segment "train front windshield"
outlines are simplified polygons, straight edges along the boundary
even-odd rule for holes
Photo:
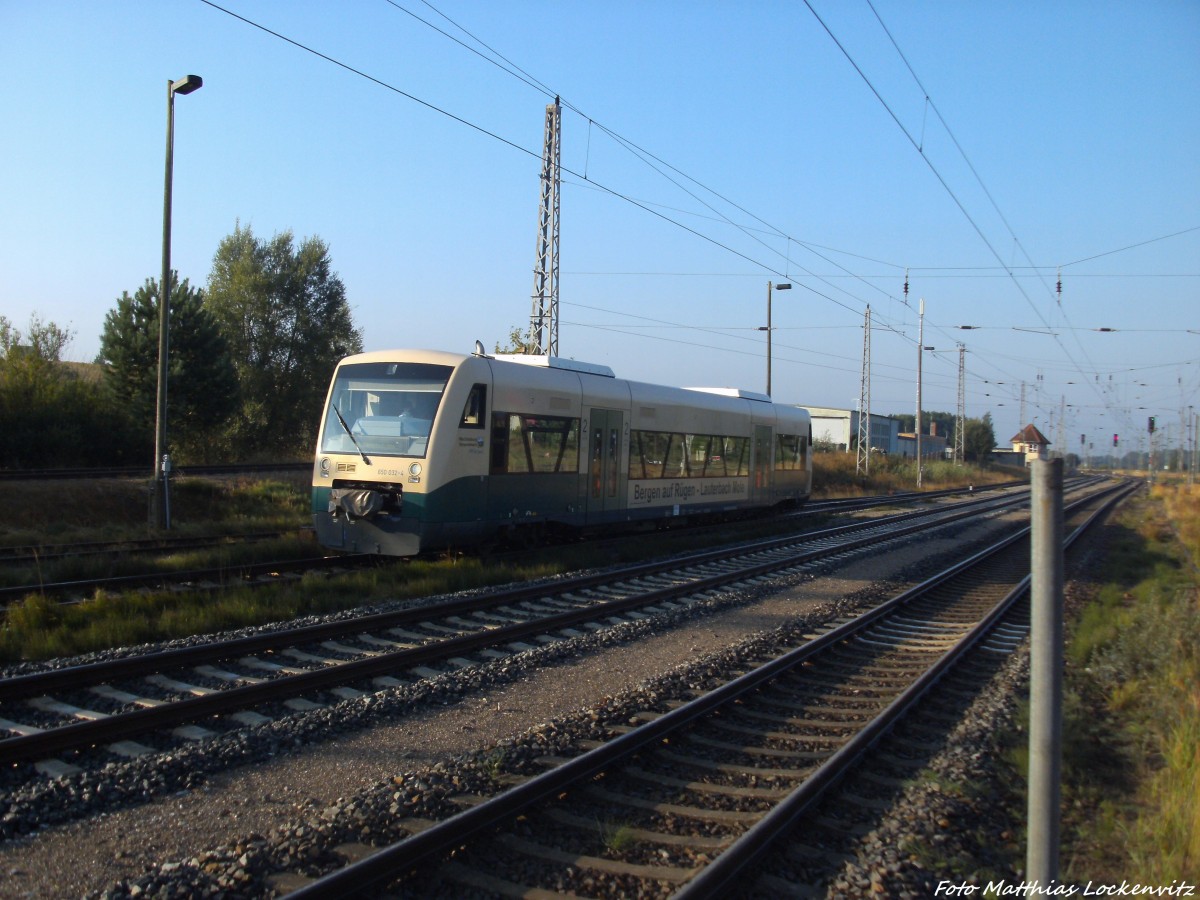
[[[444,389],[452,371],[450,366],[416,363],[377,362],[342,365],[338,370],[326,413],[320,452],[424,457],[428,440]]]

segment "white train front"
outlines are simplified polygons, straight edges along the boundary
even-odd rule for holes
[[[312,515],[319,542],[328,547],[360,553],[411,555],[430,548],[465,546],[498,537],[539,539],[560,532],[585,532],[624,523],[693,517],[802,503],[811,489],[811,427],[807,411],[773,403],[765,395],[730,389],[674,388],[621,380],[606,367],[541,356],[486,356],[479,345],[473,355],[421,350],[378,351],[347,357],[336,368],[326,403],[313,473]]]

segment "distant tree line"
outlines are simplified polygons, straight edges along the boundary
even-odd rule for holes
[[[982,418],[964,418],[963,447],[965,460],[982,464],[987,461],[996,446],[994,430],[990,413],[985,413]],[[930,425],[935,424],[938,435],[946,438],[948,447],[954,447],[957,424],[957,415],[946,412],[922,410],[922,433],[930,433]],[[899,429],[901,433],[911,433],[915,431],[915,413],[893,414],[890,417],[899,421]]]
[[[216,249],[206,288],[197,288],[171,271],[167,429],[169,449],[176,463],[299,460],[312,453],[320,410],[334,365],[342,357],[362,350],[361,332],[355,326],[342,281],[332,268],[328,247],[319,237],[304,238],[297,246],[290,230],[263,241],[239,223]],[[74,333],[34,316],[24,332],[0,315],[0,468],[37,468],[153,464],[158,376],[159,283],[149,277],[132,295],[124,291],[106,315],[95,364],[73,364],[62,360]]]

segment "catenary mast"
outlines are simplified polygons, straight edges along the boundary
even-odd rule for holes
[[[954,461],[959,464],[965,463],[965,357],[966,349],[964,344],[959,341],[958,346],[959,353],[958,364],[958,389],[954,443]]]
[[[529,338],[525,348],[528,354],[558,356],[559,288],[559,214],[560,210],[561,108],[557,96],[554,103],[546,106],[546,113],[543,160],[540,184],[540,200]]]
[[[871,363],[870,359],[871,349],[871,312],[869,304],[865,312],[864,321],[863,356],[860,386],[858,436],[858,444],[856,462],[856,474],[862,473],[869,474],[870,466],[870,443],[871,404],[870,395]]]

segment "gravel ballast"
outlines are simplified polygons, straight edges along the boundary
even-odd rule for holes
[[[590,710],[659,677],[722,651],[752,635],[793,624],[798,617],[829,618],[907,586],[913,574],[941,554],[996,529],[998,519],[949,540],[936,534],[888,550],[858,555],[825,574],[791,576],[778,588],[705,600],[703,614],[678,615],[670,622],[652,620],[557,644],[410,689],[396,689],[283,722],[188,749],[174,764],[157,758],[116,766],[92,786],[89,808],[103,811],[0,843],[1,897],[61,897],[103,892],[124,881],[112,896],[135,895],[143,882],[164,887],[182,868],[211,873],[213,888],[237,892],[253,883],[255,860],[287,851],[320,863],[320,840],[305,841],[306,830],[343,829],[363,797],[397,794],[390,802],[402,805],[412,799],[394,788],[397,779],[441,765],[445,777],[456,769],[452,762]],[[50,803],[72,803],[60,790],[40,811],[36,797],[18,798],[9,814],[27,817],[22,828],[51,819]],[[123,796],[114,807],[105,802],[106,790]],[[105,779],[125,787],[104,789]],[[143,800],[134,788],[144,780]]]

